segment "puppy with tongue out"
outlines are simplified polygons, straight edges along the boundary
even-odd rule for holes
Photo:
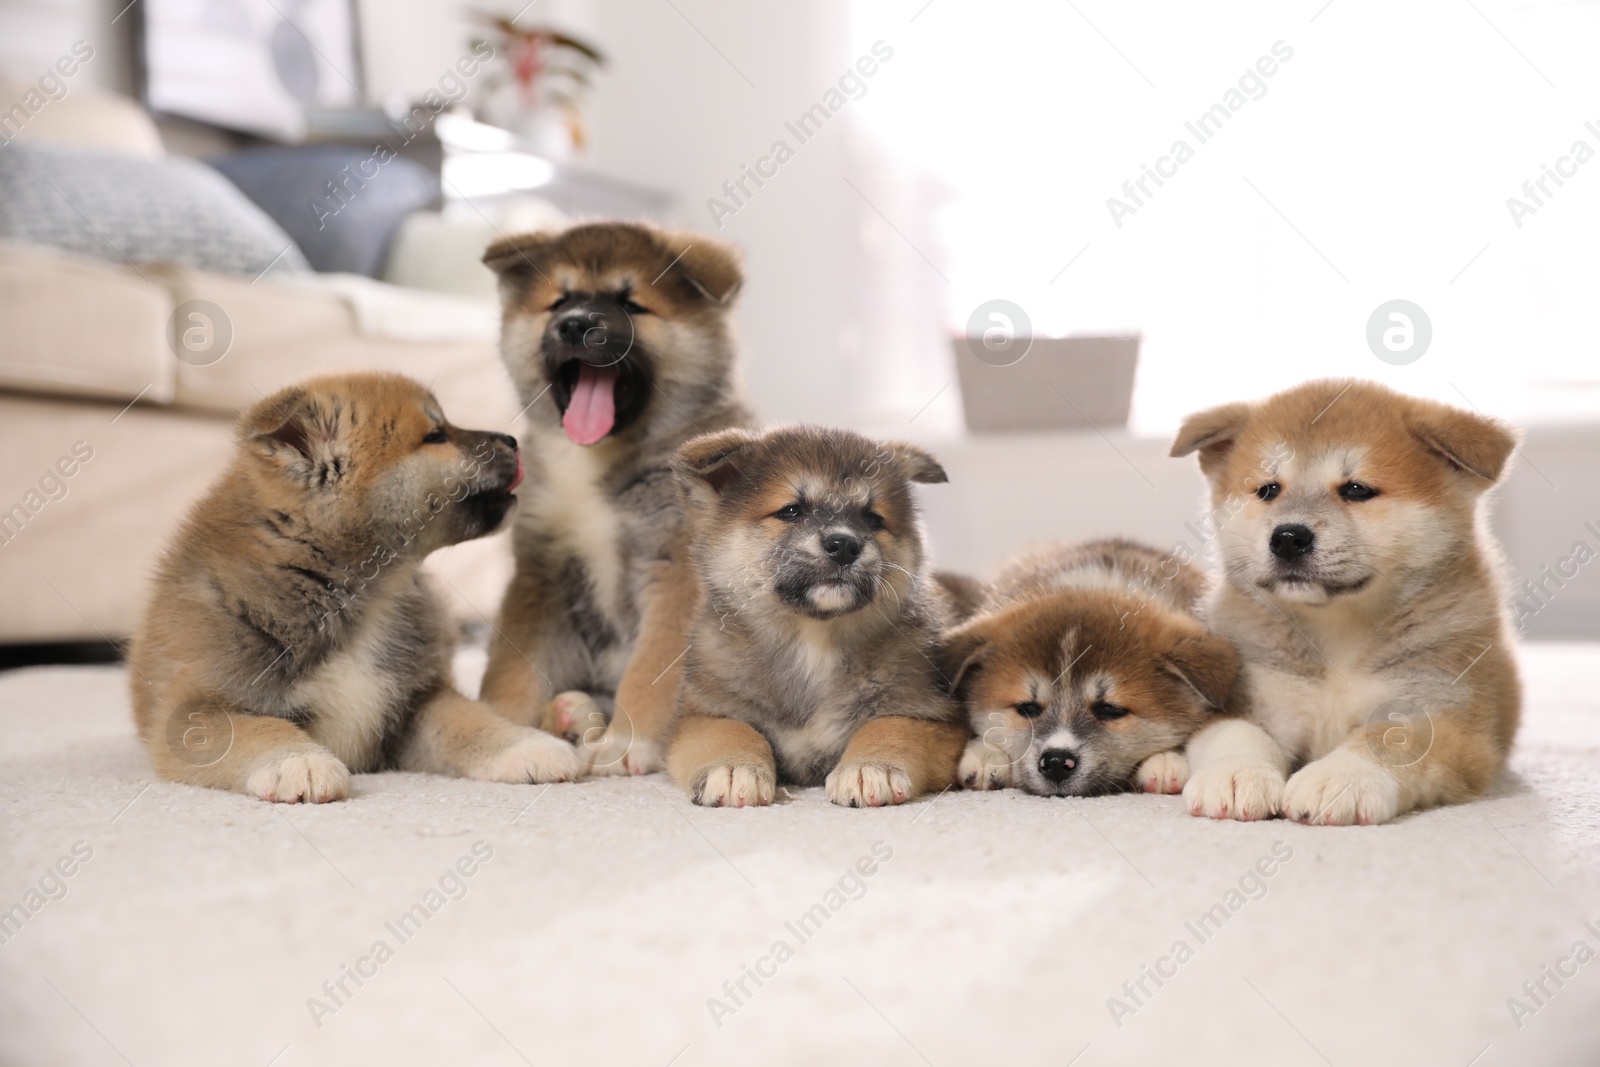
[[[516,571],[502,603],[480,697],[511,721],[543,727],[575,742],[593,773],[649,773],[661,766],[659,739],[672,713],[685,638],[699,595],[686,558],[684,521],[668,461],[681,444],[701,432],[751,425],[752,417],[736,386],[736,348],[730,316],[743,277],[735,249],[701,234],[638,223],[604,222],[508,238],[491,245],[483,260],[499,277],[503,317],[501,354],[524,408],[522,442],[527,473],[512,537]]]

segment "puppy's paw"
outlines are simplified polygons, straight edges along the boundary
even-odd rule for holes
[[[607,726],[605,711],[595,699],[585,692],[570,690],[558,694],[546,705],[538,725],[547,733],[576,744],[583,739],[597,737]]]
[[[1355,752],[1341,749],[1309,764],[1293,775],[1284,788],[1282,802],[1284,815],[1298,822],[1321,825],[1366,825],[1386,822],[1399,813],[1399,784],[1392,774],[1375,762]]]
[[[1175,794],[1182,792],[1189,778],[1189,767],[1187,759],[1182,751],[1170,750],[1155,755],[1145,760],[1135,772],[1132,780],[1136,788],[1148,793]]]
[[[583,771],[582,762],[574,748],[564,741],[547,733],[528,728],[519,737],[472,768],[468,776],[477,780],[516,783],[549,783],[575,780]]]
[[[1009,754],[1002,749],[988,744],[981,738],[974,738],[969,741],[960,761],[958,769],[958,778],[965,789],[976,790],[1004,789],[1013,785],[1013,765]]]
[[[1279,813],[1285,781],[1283,775],[1271,764],[1249,761],[1230,761],[1202,768],[1193,773],[1182,791],[1191,815],[1248,821],[1270,818]]]
[[[647,775],[663,769],[663,756],[660,746],[655,742],[630,735],[609,726],[594,743],[580,745],[580,751],[587,764],[589,773],[596,776],[617,775]]]
[[[771,766],[743,764],[711,767],[698,790],[690,795],[693,802],[702,806],[723,807],[766,806],[772,802],[776,789],[776,772]]]
[[[296,803],[302,802],[323,803],[348,798],[350,772],[338,758],[323,749],[288,753],[272,757],[252,771],[247,778],[245,791],[269,802]]]
[[[825,786],[829,800],[842,806],[859,807],[880,806],[903,803],[912,797],[912,784],[909,774],[899,766],[880,760],[860,760],[840,764],[826,777]]]

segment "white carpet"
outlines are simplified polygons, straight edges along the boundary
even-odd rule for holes
[[[1581,942],[1600,948],[1600,646],[1529,646],[1529,708],[1511,771],[1488,799],[1370,829],[1215,823],[1188,817],[1177,798],[1124,796],[1077,803],[1003,794],[953,794],[891,810],[838,810],[812,788],[766,810],[695,810],[660,776],[548,787],[501,786],[408,775],[358,776],[348,803],[293,808],[153,781],[132,735],[121,669],[42,669],[0,674],[0,910],[21,902],[73,848],[93,854],[0,948],[0,1063],[37,1065],[632,1064],[655,1067],[743,1063],[1026,1064],[1523,1065],[1600,1064],[1600,961],[1589,962],[1536,1003],[1522,989]],[[722,988],[784,941],[794,952],[779,965],[737,1005]],[[389,957],[337,1004],[321,988],[384,941]],[[1122,991],[1183,940],[1193,953],[1145,996]],[[1294,853],[1249,897],[1227,895],[1276,844]],[[493,857],[444,894],[427,895],[478,841]],[[875,842],[893,857],[829,897]],[[1190,925],[1217,903],[1238,906],[1203,942]],[[403,942],[389,925],[419,901],[429,918]],[[819,902],[829,917],[803,941],[788,927]],[[1515,995],[1533,1010],[1514,1022],[1507,1000]],[[738,1010],[713,1021],[708,997]],[[337,1010],[313,1020],[312,996]],[[1114,1020],[1108,997],[1134,1010]]]

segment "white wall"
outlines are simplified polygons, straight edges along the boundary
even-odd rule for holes
[[[596,31],[614,60],[596,103],[595,165],[676,194],[683,222],[739,244],[746,251],[748,279],[739,316],[745,341],[747,379],[763,417],[847,421],[860,410],[840,358],[840,340],[849,318],[855,211],[853,195],[842,180],[847,131],[831,124],[803,147],[789,137],[797,155],[717,232],[704,203],[784,135],[783,122],[808,108],[854,58],[847,49],[848,5],[837,0],[790,4],[717,4],[699,0],[654,4],[600,0]]]

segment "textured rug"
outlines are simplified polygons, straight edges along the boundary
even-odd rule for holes
[[[1130,795],[1078,802],[959,792],[889,810],[838,810],[816,789],[789,791],[769,810],[696,810],[663,777],[515,787],[400,774],[356,777],[349,802],[318,807],[271,806],[239,796],[155,782],[133,737],[121,669],[72,667],[0,674],[0,1063],[33,1065],[632,1064],[654,1067],[744,1063],[1026,1064],[1585,1065],[1600,1063],[1600,678],[1600,645],[1527,646],[1528,713],[1509,771],[1486,799],[1369,829],[1218,823],[1188,817],[1179,799]],[[464,677],[482,667],[464,654]]]

